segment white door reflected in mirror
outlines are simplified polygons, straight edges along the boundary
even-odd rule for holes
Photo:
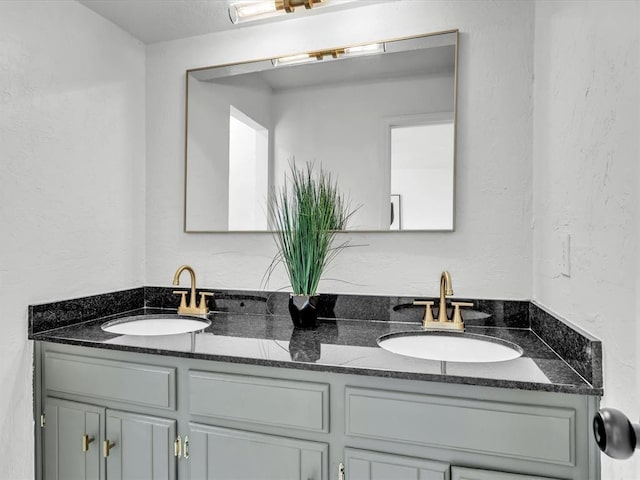
[[[269,133],[267,129],[231,105],[230,109],[229,168],[229,191],[228,230],[233,231],[258,231],[267,229],[267,218],[268,166],[268,137]],[[216,210],[212,214],[225,215],[225,210]]]
[[[452,114],[445,114],[423,119],[423,123],[412,125],[395,125],[390,127],[391,198],[393,217],[391,221],[391,228],[401,230],[453,230],[453,187],[454,183],[453,156],[453,140],[454,132]]]

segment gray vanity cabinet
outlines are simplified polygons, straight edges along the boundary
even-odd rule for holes
[[[362,450],[346,448],[344,452],[345,479],[352,480],[450,480],[450,466],[446,463],[422,459]]]
[[[547,477],[532,476],[516,474],[477,469],[458,467],[452,467],[452,480],[555,480]]]
[[[42,374],[44,426],[41,430],[44,456],[43,478],[47,480],[138,480],[142,479],[175,480],[177,471],[174,443],[177,433],[176,418],[164,418],[175,412],[175,368],[78,354],[74,348],[63,351],[44,351],[41,356]],[[105,457],[104,442],[112,444]]]
[[[323,466],[327,463],[328,449],[327,444],[225,428],[193,423],[189,423],[188,449],[189,479],[194,480],[213,479],[230,480],[328,480],[328,474]]]
[[[598,397],[438,383],[185,358],[44,343],[36,347],[36,419],[44,412],[47,425],[37,429],[37,480],[519,480],[599,480],[598,448],[591,442],[590,421],[598,406]],[[104,439],[115,443],[106,460],[101,454]],[[82,436],[94,437],[85,453],[82,448]]]
[[[106,440],[115,443],[106,460],[106,480],[134,480],[143,479],[166,480],[176,480],[176,458],[173,447],[176,436],[176,420],[167,419],[106,409]]]
[[[46,480],[137,480],[145,478],[163,480],[176,480],[176,462],[172,451],[176,428],[176,421],[108,409],[93,405],[46,397],[44,402],[46,415],[46,427],[44,431],[44,472]],[[109,442],[108,456],[104,456],[104,442]]]
[[[44,403],[44,410],[46,414],[46,428],[43,432],[44,448],[44,477],[48,480],[98,480],[104,477],[104,464],[100,449],[101,442],[104,438],[104,421],[105,409],[96,406],[46,397]],[[85,434],[92,441],[86,445],[87,452],[83,451],[83,438]]]

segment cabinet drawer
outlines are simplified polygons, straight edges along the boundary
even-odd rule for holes
[[[189,423],[189,467],[191,479],[258,480],[329,480],[328,469],[328,444],[277,436],[248,432],[193,423]]]
[[[417,480],[449,480],[449,464],[445,463],[422,459],[349,448],[345,448],[345,457],[346,470],[349,480]]]
[[[46,352],[44,360],[44,378],[45,388],[50,391],[68,393],[99,399],[122,402],[130,404],[175,410],[176,405],[175,394],[175,369],[142,364],[131,363],[51,352]]]
[[[451,471],[452,475],[452,480],[555,480],[552,478],[517,474],[502,472],[475,469],[460,467],[452,467]]]
[[[189,396],[190,414],[267,425],[321,432],[328,432],[329,426],[328,416],[329,384],[302,382],[258,377],[197,371],[191,370],[189,374]]]
[[[498,456],[509,457],[564,466],[575,466],[575,413],[574,409],[523,405],[440,396],[346,387],[346,433],[351,436],[400,442]]]

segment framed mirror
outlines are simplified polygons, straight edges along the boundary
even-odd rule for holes
[[[185,195],[184,232],[259,232],[268,230],[267,199],[270,191],[281,186],[293,163],[300,166],[310,162],[330,172],[356,212],[350,219],[348,230],[373,231],[449,231],[454,229],[456,107],[457,80],[458,30],[438,33],[250,62],[187,70],[185,153]]]

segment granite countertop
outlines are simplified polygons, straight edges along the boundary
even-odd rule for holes
[[[175,312],[175,308],[168,308],[167,302],[176,302],[162,286],[137,289],[86,298],[30,307],[30,340],[228,362],[394,378],[591,395],[602,395],[600,367],[601,343],[578,332],[566,351],[571,358],[564,358],[548,345],[554,341],[554,335],[542,335],[531,326],[549,329],[549,314],[526,302],[476,300],[477,308],[466,315],[467,332],[488,335],[517,343],[525,352],[519,359],[486,364],[447,362],[445,374],[441,362],[407,357],[388,352],[377,345],[377,339],[384,334],[405,331],[420,331],[421,309],[413,307],[404,299],[386,297],[384,312],[375,319],[342,318],[362,297],[340,296],[338,303],[333,299],[332,308],[313,330],[294,329],[291,320],[277,301],[270,306],[263,292],[217,292],[217,299],[212,302],[211,325],[202,332],[160,336],[117,335],[103,331],[100,326],[106,321],[127,316]],[[101,307],[104,300],[112,306]],[[560,332],[565,339],[572,335]],[[559,327],[552,323],[553,331]]]

